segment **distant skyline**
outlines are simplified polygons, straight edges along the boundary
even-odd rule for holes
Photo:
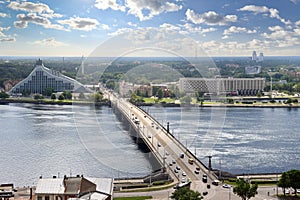
[[[137,49],[149,49],[137,55],[145,56],[149,55],[158,56],[163,54],[161,52],[149,53],[151,48],[164,50],[185,56],[201,56],[203,50],[206,55],[214,57],[219,56],[244,56],[251,57],[253,50],[258,53],[263,52],[265,56],[300,56],[300,0],[247,0],[243,1],[235,0],[145,0],[63,0],[56,1],[50,0],[33,1],[18,0],[0,0],[0,56],[77,56],[89,56],[94,50],[98,48],[97,56],[119,56],[131,52],[128,56],[133,56]]]

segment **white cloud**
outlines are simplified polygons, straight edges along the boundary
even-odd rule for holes
[[[295,23],[296,26],[300,26],[300,20],[296,22]]]
[[[0,12],[0,17],[4,17],[3,18],[8,16],[6,13]]]
[[[203,23],[209,25],[226,25],[232,22],[236,22],[237,20],[237,16],[235,15],[227,15],[223,16],[213,11],[209,11],[205,13],[201,14],[196,14],[193,10],[189,9],[185,12],[187,19],[195,24],[201,24]]]
[[[289,25],[292,23],[288,20],[286,20],[280,17],[279,12],[278,10],[273,8],[269,8],[265,6],[248,5],[245,6],[237,10],[240,11],[247,11],[255,13],[253,14],[258,14],[263,13],[261,14],[266,14],[271,18],[275,18],[279,20],[283,23],[287,25]]]
[[[113,10],[119,10],[124,12],[126,8],[125,6],[122,6],[117,3],[116,0],[96,0],[95,5],[96,8],[103,10],[109,9],[109,8]]]
[[[44,46],[51,46],[55,47],[62,46],[67,46],[65,43],[57,41],[56,40],[55,38],[46,38],[48,39],[38,40],[33,43],[36,44]]]
[[[205,33],[213,32],[217,30],[217,29],[212,27],[203,29],[202,27],[198,26],[196,27],[189,23],[187,23],[183,25],[179,25],[183,28],[182,29],[180,33],[187,35],[191,34],[192,33],[197,33],[202,35],[205,36]]]
[[[138,25],[131,22],[126,23],[130,26],[134,27],[138,27],[136,26]]]
[[[101,28],[105,30],[110,30],[110,27],[106,24],[101,24]]]
[[[14,10],[19,10],[31,13],[39,13],[41,16],[49,18],[58,17],[58,18],[63,16],[61,14],[57,14],[47,5],[43,3],[38,3],[28,2],[24,1],[20,3],[15,1],[14,2],[10,2],[7,7]]]
[[[69,27],[69,28],[77,30],[88,31],[92,31],[90,30],[96,29],[99,24],[99,23],[96,19],[86,18],[75,17],[74,19],[72,16],[72,18],[65,20],[58,20],[57,22],[64,25],[68,25]]]
[[[64,30],[64,27],[60,25],[56,24],[52,24],[47,18],[36,15],[36,13],[30,13],[26,15],[24,14],[18,14],[17,17],[18,20],[14,22],[14,26],[17,28],[25,28],[27,27],[29,22],[40,25],[46,28],[50,28],[60,30]]]
[[[300,0],[289,0],[295,4],[299,3],[300,1]]]
[[[255,30],[249,30],[244,27],[240,27],[232,26],[229,28],[224,30],[222,39],[227,39],[230,37],[228,36],[234,33],[243,33],[252,34],[258,32]]]
[[[182,7],[182,6],[174,3],[168,2],[164,0],[126,0],[126,6],[129,10],[128,9],[128,14],[131,14],[139,18],[140,21],[148,20],[152,18],[156,15],[158,15],[164,12],[170,12],[177,11],[183,8]],[[147,11],[148,15],[143,14]]]

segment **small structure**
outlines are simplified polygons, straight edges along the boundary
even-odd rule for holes
[[[0,200],[5,199],[3,200],[8,200],[9,198],[14,196],[13,193],[13,184],[1,184],[0,187]]]
[[[112,200],[113,184],[113,179],[109,178],[90,178],[81,176],[73,177],[66,177],[66,176],[62,178],[55,178],[57,177],[49,178],[40,178],[37,185],[35,193],[35,200],[66,200],[83,199],[104,200]]]

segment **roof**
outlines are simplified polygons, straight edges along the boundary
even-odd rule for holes
[[[66,195],[70,194],[83,195],[82,197],[92,194],[93,199],[104,199],[108,196],[113,194],[113,178],[100,178],[78,177],[66,177],[64,178],[39,178],[35,193],[38,194],[59,194]],[[95,191],[98,194],[94,194]]]
[[[39,179],[37,185],[35,193],[40,194],[64,194],[64,190],[65,190],[63,183],[63,178],[58,178],[44,179],[40,178],[42,179]]]

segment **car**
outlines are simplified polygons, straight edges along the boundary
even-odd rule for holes
[[[186,176],[186,174],[183,170],[182,175],[182,176]]]
[[[159,147],[161,147],[161,144],[159,143],[156,145]]]
[[[194,170],[195,174],[199,174],[199,171],[195,170],[195,172]]]
[[[174,160],[171,161],[173,162],[171,163],[176,164],[176,161]]]
[[[203,174],[202,179],[203,182],[206,183],[207,183],[207,175],[205,174]]]
[[[186,182],[186,178],[184,176],[181,180],[182,183],[185,183]]]
[[[230,185],[226,184],[223,184],[222,187],[225,188],[230,188]]]
[[[165,150],[165,155],[168,156],[170,154],[166,151]]]
[[[212,183],[213,185],[218,186],[219,185],[219,181],[218,180],[214,180]]]
[[[210,184],[207,184],[207,189],[210,189]]]
[[[177,173],[178,173],[178,171],[175,167],[174,172]]]
[[[173,165],[171,161],[169,164],[169,166],[172,166]]]
[[[284,194],[290,194],[290,189],[286,188],[284,191]]]
[[[180,167],[178,166],[175,167],[177,168],[175,169],[180,170]]]
[[[206,191],[205,190],[202,194],[204,195],[202,196],[205,196],[209,193]]]
[[[200,171],[200,167],[196,167],[196,170],[199,171]]]
[[[300,189],[297,189],[296,192],[299,193],[300,193]]]
[[[184,158],[184,153],[181,153],[180,156],[180,158]]]
[[[151,135],[148,135],[148,138],[151,138]]]

